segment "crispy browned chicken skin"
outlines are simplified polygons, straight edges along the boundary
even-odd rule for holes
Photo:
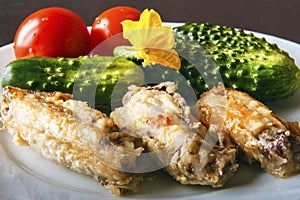
[[[258,161],[267,172],[278,177],[285,177],[300,171],[300,130],[298,122],[287,122],[269,109],[268,107],[245,93],[231,89],[226,89],[223,87],[217,87],[203,94],[198,102],[198,107],[200,110],[200,121],[208,127],[210,123],[212,115],[218,115],[224,121],[223,130],[224,134],[229,135],[232,140],[236,143],[243,153],[248,162]],[[226,110],[225,115],[223,111],[221,116],[219,110]]]
[[[171,176],[182,184],[190,184],[209,185],[215,187],[223,186],[224,184],[233,174],[237,170],[236,157],[237,152],[234,146],[220,134],[217,126],[208,131],[199,121],[193,117],[185,101],[179,94],[175,92],[177,86],[169,81],[152,87],[141,87],[131,86],[128,92],[123,99],[123,106],[116,109],[111,113],[111,117],[120,129],[143,139],[147,150],[155,154],[157,160],[152,160],[165,169]]]
[[[134,138],[118,130],[111,119],[101,112],[87,106],[86,102],[72,100],[71,95],[58,92],[52,93],[27,91],[12,87],[5,87],[1,99],[1,119],[5,128],[13,136],[16,143],[21,144],[27,144],[47,158],[57,163],[65,166],[77,172],[89,175],[98,181],[110,190],[113,194],[118,195],[125,191],[136,191],[138,185],[144,180],[141,176],[123,171],[129,171],[131,166],[134,170],[136,159],[141,153],[143,149],[139,147],[140,139]]]

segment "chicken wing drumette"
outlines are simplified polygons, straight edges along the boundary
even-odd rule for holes
[[[300,169],[300,130],[298,122],[288,122],[270,110],[267,106],[253,98],[246,93],[231,89],[226,89],[223,87],[216,87],[203,94],[198,102],[198,107],[200,111],[200,121],[207,126],[210,126],[211,116],[218,115],[223,120],[223,133],[231,138],[241,151],[244,159],[245,157],[248,162],[258,161],[266,171],[278,177],[283,177],[291,175],[299,171]],[[226,110],[225,114],[219,115],[220,110]]]

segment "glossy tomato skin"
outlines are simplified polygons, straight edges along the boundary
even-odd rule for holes
[[[141,12],[137,9],[131,7],[125,6],[117,6],[104,11],[95,19],[92,25],[91,34],[92,46],[93,48],[103,41],[117,34],[122,32],[122,27],[121,23],[122,21],[127,19],[135,21],[138,21],[140,17]]]
[[[14,50],[16,58],[31,56],[63,57],[77,57],[83,55],[87,55],[91,49],[91,40],[89,32],[86,25],[79,15],[65,8],[51,7],[36,11],[23,20],[23,21],[18,28],[14,40]]]

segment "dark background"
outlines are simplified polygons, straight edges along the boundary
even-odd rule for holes
[[[290,40],[295,42],[300,43],[300,0],[0,0],[0,47],[13,42],[14,35],[18,26],[24,18],[33,12],[44,7],[57,6],[65,7],[74,11],[81,16],[87,25],[91,25],[98,14],[107,9],[113,6],[122,5],[132,6],[142,10],[146,8],[153,8],[161,14],[163,21],[176,22],[210,22],[216,24],[224,25],[256,31],[269,34]]]

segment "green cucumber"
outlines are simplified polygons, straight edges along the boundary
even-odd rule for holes
[[[2,80],[2,88],[9,85],[20,88],[37,91],[44,91],[51,92],[58,91],[73,94],[75,99],[85,100],[92,106],[102,109],[106,109],[111,105],[112,97],[116,84],[120,84],[123,88],[129,85],[139,83],[139,76],[135,76],[137,64],[123,57],[110,57],[94,56],[92,57],[84,56],[76,58],[58,58],[40,57],[29,57],[15,60],[9,63],[4,69]],[[121,94],[114,99],[116,101],[120,101]],[[121,78],[125,76],[127,78]]]
[[[188,40],[194,42],[195,46],[199,45],[202,46],[214,62],[217,70],[220,72],[224,85],[228,87],[246,92],[257,99],[263,102],[271,102],[287,98],[295,94],[300,86],[300,70],[296,65],[294,59],[289,56],[289,54],[281,49],[275,44],[267,42],[264,38],[260,38],[251,33],[247,33],[243,30],[226,26],[214,25],[207,23],[200,24],[194,23],[188,23],[173,29],[176,36],[177,44],[176,48],[183,49],[190,48],[190,57],[197,57],[195,49],[186,45]],[[185,75],[195,89],[202,92],[208,89],[208,87],[199,86],[198,82],[204,77],[200,75],[196,75],[188,62],[185,62],[180,71]],[[184,38],[183,42],[180,41]]]
[[[300,86],[300,70],[296,65],[294,59],[290,57],[288,53],[279,48],[276,44],[269,43],[263,38],[259,38],[251,33],[225,26],[214,25],[207,23],[202,24],[192,23],[188,23],[173,29],[176,44],[174,48],[181,58],[181,68],[175,74],[173,69],[156,65],[148,65],[144,70],[146,75],[151,74],[151,79],[155,78],[157,82],[167,81],[169,80],[174,81],[175,78],[181,77],[181,80],[175,80],[182,88],[180,93],[190,93],[182,96],[188,96],[192,93],[187,90],[189,85],[194,90],[193,92],[198,99],[201,94],[219,83],[223,83],[227,87],[246,92],[255,98],[265,103],[284,99],[294,95]],[[114,54],[118,56],[122,55],[140,64],[144,61],[139,57],[138,50],[131,47],[120,46],[115,49]]]
[[[252,34],[247,34],[243,31],[223,26],[214,26],[210,24],[197,24],[193,23],[174,28],[176,44],[174,48],[181,57],[181,67],[179,71],[159,65],[149,65],[141,68],[142,59],[138,55],[137,50],[132,47],[119,47],[115,49],[115,57],[92,56],[94,57],[83,56],[78,58],[63,58],[31,57],[14,60],[5,67],[2,80],[2,87],[9,85],[25,89],[40,91],[59,91],[73,94],[75,99],[85,100],[91,105],[103,111],[111,108],[112,104],[119,103],[128,86],[132,84],[140,85],[155,84],[165,81],[173,81],[178,83],[178,92],[184,96],[191,105],[198,99],[203,92],[222,82],[227,87],[243,91],[264,102],[268,102],[286,98],[294,94],[300,86],[300,71],[291,57],[284,51],[277,47],[277,45],[268,43],[265,39],[256,37]]]

